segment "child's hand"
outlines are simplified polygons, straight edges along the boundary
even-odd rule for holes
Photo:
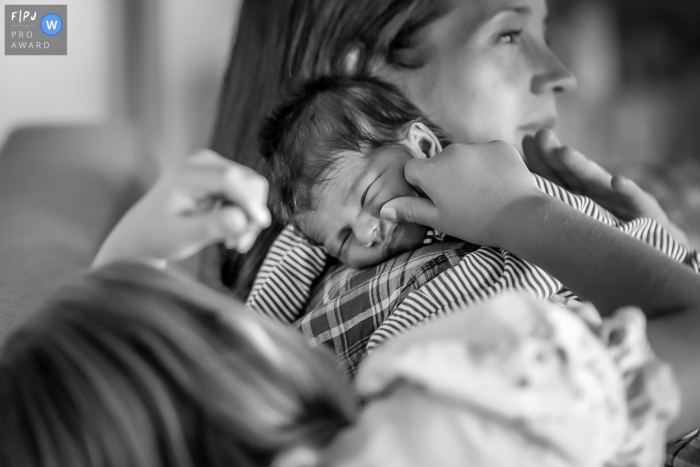
[[[270,215],[266,206],[268,186],[267,181],[253,170],[232,162],[209,150],[201,150],[173,169],[163,174],[154,186],[125,215],[110,234],[98,253],[93,264],[93,268],[117,260],[139,260],[163,267],[166,261],[188,257],[207,245],[223,241],[230,247],[235,247],[240,251],[247,251],[252,245],[259,232],[270,224]]]
[[[603,168],[578,151],[561,144],[553,130],[540,130],[535,137],[527,136],[523,142],[524,157],[531,170],[574,193],[589,197],[623,220],[630,220],[641,217],[648,217],[654,219],[667,229],[674,238],[681,243],[688,245],[688,239],[685,233],[668,219],[667,215],[653,196],[643,190],[632,180],[619,176],[613,176]]]
[[[452,144],[435,157],[428,159],[413,159],[406,164],[404,171],[407,181],[424,192],[428,199],[404,197],[389,201],[382,207],[381,216],[391,221],[411,222],[429,226],[451,235],[476,244],[494,246],[500,246],[502,232],[496,227],[497,221],[514,201],[529,196],[543,196],[537,188],[518,151],[513,147],[501,142],[465,145]]]

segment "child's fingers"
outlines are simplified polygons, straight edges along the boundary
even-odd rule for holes
[[[380,216],[384,219],[394,222],[407,222],[435,227],[434,223],[437,217],[437,210],[433,203],[428,199],[415,197],[400,197],[389,201],[383,205],[380,212]]]
[[[266,206],[268,187],[266,179],[253,170],[225,159],[211,151],[204,151],[190,158],[175,172],[175,192],[183,192],[191,201],[191,211],[205,211],[212,208],[217,198],[223,198],[232,203],[241,206],[252,221],[264,227],[269,226],[271,218],[270,214]]]
[[[227,239],[236,238],[243,235],[249,227],[249,222],[245,213],[241,208],[234,206],[230,206],[221,209],[218,213],[218,223],[221,228],[221,236],[227,238]]]
[[[240,239],[238,244],[236,248],[240,253],[244,253],[248,252],[253,245],[259,234],[261,230],[254,229],[256,230],[251,230],[245,233]]]
[[[186,254],[181,251],[185,251],[187,255],[192,254],[201,248],[219,242],[224,242],[228,248],[235,248],[242,252],[248,250],[264,227],[253,221],[242,207],[235,205],[220,205],[206,212],[181,218],[178,230],[181,234],[181,238],[176,255],[180,258]]]
[[[227,248],[235,248],[242,253],[246,252],[251,248],[259,234],[262,227],[250,221],[250,219],[242,209],[238,207],[233,206],[221,209],[219,221],[223,229],[223,235]]]
[[[251,229],[251,224],[248,217],[241,207],[235,206],[224,206],[197,218],[192,218],[190,222],[200,222],[200,229],[196,232],[192,232],[196,238],[191,242],[200,245],[208,245],[214,243],[223,241],[229,246],[237,246],[241,238],[247,231]]]
[[[226,173],[225,180],[225,192],[229,200],[241,206],[246,212],[251,217],[252,221],[264,228],[269,226],[271,221],[271,217],[266,205],[268,194],[268,183],[265,178],[248,168],[237,165],[229,168]]]
[[[251,225],[246,214],[241,208],[234,206],[227,206],[194,215],[179,217],[177,224],[173,224],[156,246],[155,257],[170,260],[180,259],[188,257],[207,246],[219,242],[225,241],[237,245],[241,237],[249,230]]]
[[[195,164],[204,165],[211,165],[215,166],[224,167],[228,165],[231,161],[225,158],[218,153],[210,149],[205,148],[197,149],[197,152],[187,158],[187,162]]]
[[[206,161],[205,158],[194,159],[190,158],[184,163],[176,169],[173,175],[176,190],[181,190],[194,199],[200,201],[211,198],[224,195],[226,191],[226,176],[229,169],[228,164],[224,165],[217,162]]]

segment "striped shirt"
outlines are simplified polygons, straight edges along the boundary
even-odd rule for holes
[[[312,346],[328,345],[335,351],[340,368],[352,376],[365,355],[379,344],[427,319],[444,313],[456,307],[478,302],[508,290],[525,291],[541,299],[548,299],[563,303],[575,303],[577,299],[563,284],[540,268],[502,249],[478,246],[463,242],[435,242],[372,267],[359,270],[352,269],[329,257],[323,247],[311,244],[289,226],[281,233],[272,246],[260,270],[246,305],[256,312],[297,327]],[[678,243],[654,220],[647,218],[622,221],[587,197],[573,194],[534,174],[537,187],[587,215],[657,248],[675,260],[686,264],[696,271],[700,271],[700,258],[696,252]]]

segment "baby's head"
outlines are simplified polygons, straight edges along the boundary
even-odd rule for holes
[[[270,162],[270,202],[277,217],[292,224],[313,241],[325,246],[330,254],[349,266],[359,268],[372,266],[401,253],[415,249],[423,243],[427,228],[414,224],[389,222],[380,218],[380,208],[389,200],[404,196],[418,196],[416,189],[406,182],[403,170],[406,162],[415,157],[431,157],[441,150],[441,144],[433,125],[393,86],[372,78],[357,79],[329,77],[309,82],[267,120],[260,133],[262,153]]]

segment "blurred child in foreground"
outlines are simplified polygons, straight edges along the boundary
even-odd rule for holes
[[[350,385],[336,373],[325,350],[312,351],[295,332],[244,311],[242,305],[181,277],[141,265],[117,264],[97,270],[64,290],[13,333],[0,352],[0,465],[11,467],[181,467],[238,466],[314,467],[331,466],[364,467],[492,466],[497,465],[548,466],[659,465],[667,423],[677,409],[677,394],[668,368],[654,358],[645,339],[641,312],[628,311],[594,329],[598,337],[569,310],[514,294],[474,307],[403,335],[368,359],[358,378],[358,390],[368,403],[359,414]]]

